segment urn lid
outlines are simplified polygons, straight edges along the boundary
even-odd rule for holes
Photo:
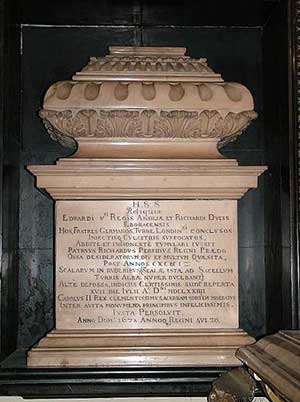
[[[252,95],[246,87],[238,83],[224,82],[223,78],[209,67],[206,58],[194,59],[186,55],[186,49],[179,47],[109,47],[109,54],[103,57],[91,57],[87,65],[73,76],[72,80],[53,83],[47,92],[40,115],[51,137],[66,145],[74,148],[74,143],[78,147],[75,157],[86,157],[183,158],[222,158],[218,150],[219,146],[236,138],[250,123],[256,117]]]
[[[114,81],[121,80],[136,81],[153,80],[158,82],[162,81],[171,82],[177,81],[186,82],[223,82],[221,75],[216,73],[209,67],[205,58],[195,59],[185,55],[187,48],[177,47],[117,47],[111,46],[109,49],[109,54],[104,57],[91,57],[89,63],[79,72],[74,75],[72,79],[78,81],[87,80]]]

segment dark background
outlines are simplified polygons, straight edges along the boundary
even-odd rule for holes
[[[226,156],[238,159],[241,165],[268,165],[268,170],[259,181],[258,189],[251,190],[239,203],[240,326],[256,337],[274,332],[281,328],[298,328],[298,271],[296,249],[296,219],[297,207],[295,191],[296,135],[293,124],[291,80],[293,76],[291,53],[296,5],[294,1],[282,0],[265,1],[261,0],[159,1],[99,1],[94,0],[10,1],[0,0],[1,52],[0,84],[1,104],[0,183],[3,189],[0,204],[3,211],[0,220],[2,238],[1,273],[1,351],[3,358],[16,349],[30,347],[53,326],[53,202],[34,187],[34,180],[25,167],[31,164],[53,164],[56,159],[67,155],[68,151],[50,139],[37,114],[46,90],[53,82],[70,78],[87,63],[89,56],[106,55],[109,45],[182,46],[187,47],[187,54],[193,57],[207,57],[210,66],[227,81],[241,82],[252,92],[259,117],[238,140],[227,145],[222,151]]]

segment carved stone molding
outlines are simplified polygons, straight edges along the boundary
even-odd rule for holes
[[[51,137],[59,142],[63,145],[73,148],[74,144],[73,138],[89,138],[93,137],[98,138],[142,138],[171,139],[175,138],[204,139],[221,139],[222,146],[226,142],[233,140],[244,131],[251,122],[258,115],[253,111],[246,111],[238,113],[229,113],[224,117],[216,110],[205,110],[201,112],[180,110],[166,111],[145,110],[141,111],[135,110],[103,110],[83,109],[78,111],[67,110],[61,111],[41,110],[40,115]]]
[[[159,160],[99,159],[84,159],[70,158],[59,160],[55,166],[30,166],[29,171],[37,176],[37,185],[43,188],[56,200],[66,200],[71,199],[83,200],[87,198],[91,200],[120,199],[201,199],[240,199],[248,189],[256,187],[258,176],[263,173],[266,167],[250,166],[240,166],[233,160],[206,161],[198,160],[173,160],[163,159]],[[79,179],[82,184],[78,186]]]
[[[191,58],[185,55],[185,48],[137,47],[122,47],[110,46],[110,54],[103,57],[91,57],[89,62],[78,75],[83,75],[92,72],[118,72],[122,71],[139,72],[143,74],[146,72],[157,73],[165,72],[172,73],[177,72],[189,75],[191,72],[199,72],[203,74],[214,74],[213,70],[207,65],[207,59],[203,58],[197,59]],[[161,53],[163,49],[164,54]],[[143,59],[141,60],[142,55]]]

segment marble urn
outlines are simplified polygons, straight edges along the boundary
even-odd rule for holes
[[[223,158],[217,148],[239,136],[257,115],[254,108],[252,95],[246,87],[238,83],[226,82],[209,67],[205,58],[195,59],[185,55],[186,48],[148,47],[109,47],[109,55],[102,57],[91,57],[89,63],[69,81],[56,82],[47,91],[40,115],[52,138],[76,150],[75,158],[105,157],[130,158],[205,158],[212,159]]]

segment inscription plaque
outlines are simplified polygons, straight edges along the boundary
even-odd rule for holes
[[[148,200],[146,201],[57,201],[56,206],[56,326],[57,330],[72,329],[122,329],[126,328],[145,329],[174,329],[187,328],[191,329],[238,328],[237,231],[237,200],[171,200],[165,201]]]

